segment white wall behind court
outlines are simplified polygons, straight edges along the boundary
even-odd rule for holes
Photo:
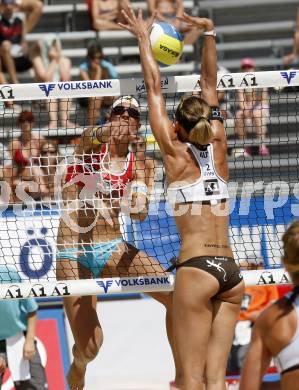
[[[168,390],[170,380],[174,379],[174,367],[170,348],[167,340],[165,324],[165,308],[151,298],[107,301],[98,303],[97,310],[104,332],[104,343],[100,352],[96,359],[88,365],[85,390]],[[74,341],[67,321],[67,331],[70,349]]]

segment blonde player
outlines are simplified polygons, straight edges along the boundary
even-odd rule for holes
[[[194,18],[184,14],[182,20],[192,27],[204,30],[204,42],[202,56],[200,83],[203,99],[193,96],[182,100],[177,108],[175,127],[168,117],[165,103],[161,90],[161,81],[160,72],[152,52],[149,37],[150,26],[144,21],[140,9],[137,18],[131,8],[129,15],[123,12],[128,24],[121,26],[137,36],[144,79],[146,86],[151,129],[159,145],[163,157],[167,179],[169,200],[174,206],[175,221],[181,237],[181,245],[178,262],[174,295],[174,328],[175,342],[183,374],[181,383],[176,383],[181,390],[203,390],[206,382],[206,389],[225,390],[226,364],[233,337],[235,324],[242,300],[244,285],[240,272],[232,257],[232,252],[228,240],[228,185],[227,142],[216,91],[217,63],[214,24],[210,19]]]

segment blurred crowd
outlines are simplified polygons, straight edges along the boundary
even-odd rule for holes
[[[21,73],[31,71],[35,82],[41,83],[62,81],[66,82],[72,79],[72,64],[70,59],[62,54],[62,45],[56,33],[47,34],[42,41],[27,42],[26,34],[31,33],[40,21],[43,11],[43,2],[39,0],[0,0],[0,84],[21,83]],[[55,188],[54,177],[59,159],[59,147],[60,139],[56,137],[46,138],[41,131],[33,108],[22,108],[12,101],[6,101],[4,110],[13,109],[17,116],[17,129],[9,135],[9,143],[0,143],[0,177],[10,186],[6,193],[2,192],[2,203],[14,203],[20,201],[17,189],[20,184],[25,192],[35,199],[52,200]],[[235,138],[243,142],[248,136],[247,131],[249,127],[256,138],[260,139],[258,154],[266,157],[271,153],[267,144],[267,124],[269,116],[269,101],[268,90],[256,90],[239,90],[234,98],[238,107],[231,107],[227,94],[219,94],[223,117],[234,120]],[[38,376],[41,383],[39,388],[46,388],[46,381],[34,340],[34,330],[37,307],[35,301],[31,300],[4,302],[0,306],[1,318],[6,318],[7,325],[2,322],[0,329],[0,375],[9,364],[6,353],[6,340],[18,334],[24,338],[24,356],[32,362],[37,359],[36,365],[40,367]],[[260,312],[278,298],[277,287],[251,287],[246,289],[228,367],[228,374],[240,374],[245,354],[248,347],[254,322]],[[125,22],[121,10],[128,10],[129,0],[87,0],[91,28],[97,31],[106,30],[120,30],[119,22]],[[104,56],[102,44],[97,38],[87,44],[86,57],[79,67],[79,80],[98,80],[118,78],[117,70],[110,60]],[[148,16],[158,11],[158,18],[173,24],[183,34],[185,44],[196,44],[201,34],[175,18],[182,15],[184,10],[183,0],[147,0]],[[72,116],[74,102],[62,99],[45,100],[44,108],[48,115],[48,121],[44,129],[48,131],[56,129],[75,129],[78,125]],[[86,126],[93,126],[104,123],[113,101],[112,97],[78,99],[79,108],[86,110]],[[294,35],[294,46],[292,52],[284,57],[283,61],[288,66],[299,54],[299,10],[297,20],[297,29]],[[258,69],[253,58],[243,58],[240,62],[240,72],[249,73],[254,72]],[[235,148],[234,154],[235,158],[252,156],[253,151],[250,146]],[[26,321],[21,322],[17,317],[21,309],[26,315]],[[13,319],[7,315],[9,305],[13,306]],[[227,69],[219,68],[219,73],[229,73]],[[8,326],[15,322],[15,333]]]

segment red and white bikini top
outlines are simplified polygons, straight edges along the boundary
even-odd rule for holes
[[[133,168],[134,156],[133,152],[129,152],[127,155],[125,167],[122,173],[111,173],[104,165],[107,155],[109,158],[108,144],[103,144],[99,154],[88,155],[80,164],[80,162],[75,165],[71,165],[68,167],[65,181],[71,183],[75,184],[82,188],[87,195],[94,195],[97,193],[101,193],[115,199],[123,196],[124,189],[129,182],[133,181]],[[108,158],[108,167],[111,164]]]

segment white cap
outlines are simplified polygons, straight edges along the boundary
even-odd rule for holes
[[[113,103],[112,108],[116,107],[117,106],[122,105],[124,103],[129,103],[131,107],[133,107],[137,109],[140,113],[140,107],[138,102],[134,97],[127,95],[128,96],[123,96],[119,98]]]

